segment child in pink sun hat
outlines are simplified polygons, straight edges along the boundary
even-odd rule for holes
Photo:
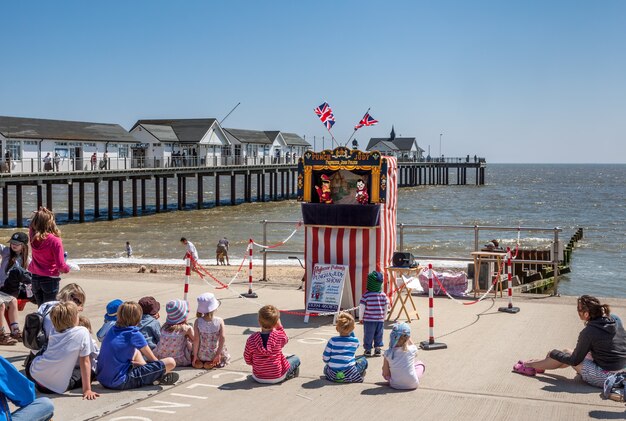
[[[221,304],[212,293],[204,293],[197,298],[198,308],[196,314],[197,318],[194,324],[193,361],[194,368],[199,368],[210,369],[216,367],[224,367],[230,360],[230,356],[225,345],[225,336],[223,319],[214,315],[214,313]]]

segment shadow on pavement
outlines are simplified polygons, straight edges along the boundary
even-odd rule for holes
[[[618,412],[612,412],[596,410],[594,410],[589,412],[589,416],[590,418],[607,420],[608,419],[626,419],[626,411],[622,413]]]
[[[391,388],[387,382],[378,382],[374,384],[378,387],[362,390],[361,393],[363,395],[378,395],[391,394],[400,393],[413,392],[417,389],[408,389],[404,390]]]

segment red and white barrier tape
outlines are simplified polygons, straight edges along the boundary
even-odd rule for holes
[[[252,241],[253,244],[259,247],[266,249],[270,249],[278,247],[283,245],[287,242],[295,235],[299,228],[303,225],[303,221],[299,221],[296,226],[296,227],[293,231],[287,238],[282,241],[272,245],[265,245]]]

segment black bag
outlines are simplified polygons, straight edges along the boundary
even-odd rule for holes
[[[23,339],[23,345],[31,350],[38,351],[45,348],[47,345],[48,339],[43,327],[44,319],[50,312],[54,305],[48,304],[43,313],[35,312],[27,314],[24,322],[22,335]]]
[[[3,292],[19,299],[29,299],[26,286],[32,284],[32,277],[31,273],[20,266],[16,265],[8,271],[6,280],[1,290]]]

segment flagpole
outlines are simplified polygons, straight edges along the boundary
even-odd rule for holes
[[[347,141],[344,146],[347,146],[350,141],[358,129],[355,128],[352,134]],[[364,115],[364,117],[368,114],[371,108],[372,107],[369,107]]]

